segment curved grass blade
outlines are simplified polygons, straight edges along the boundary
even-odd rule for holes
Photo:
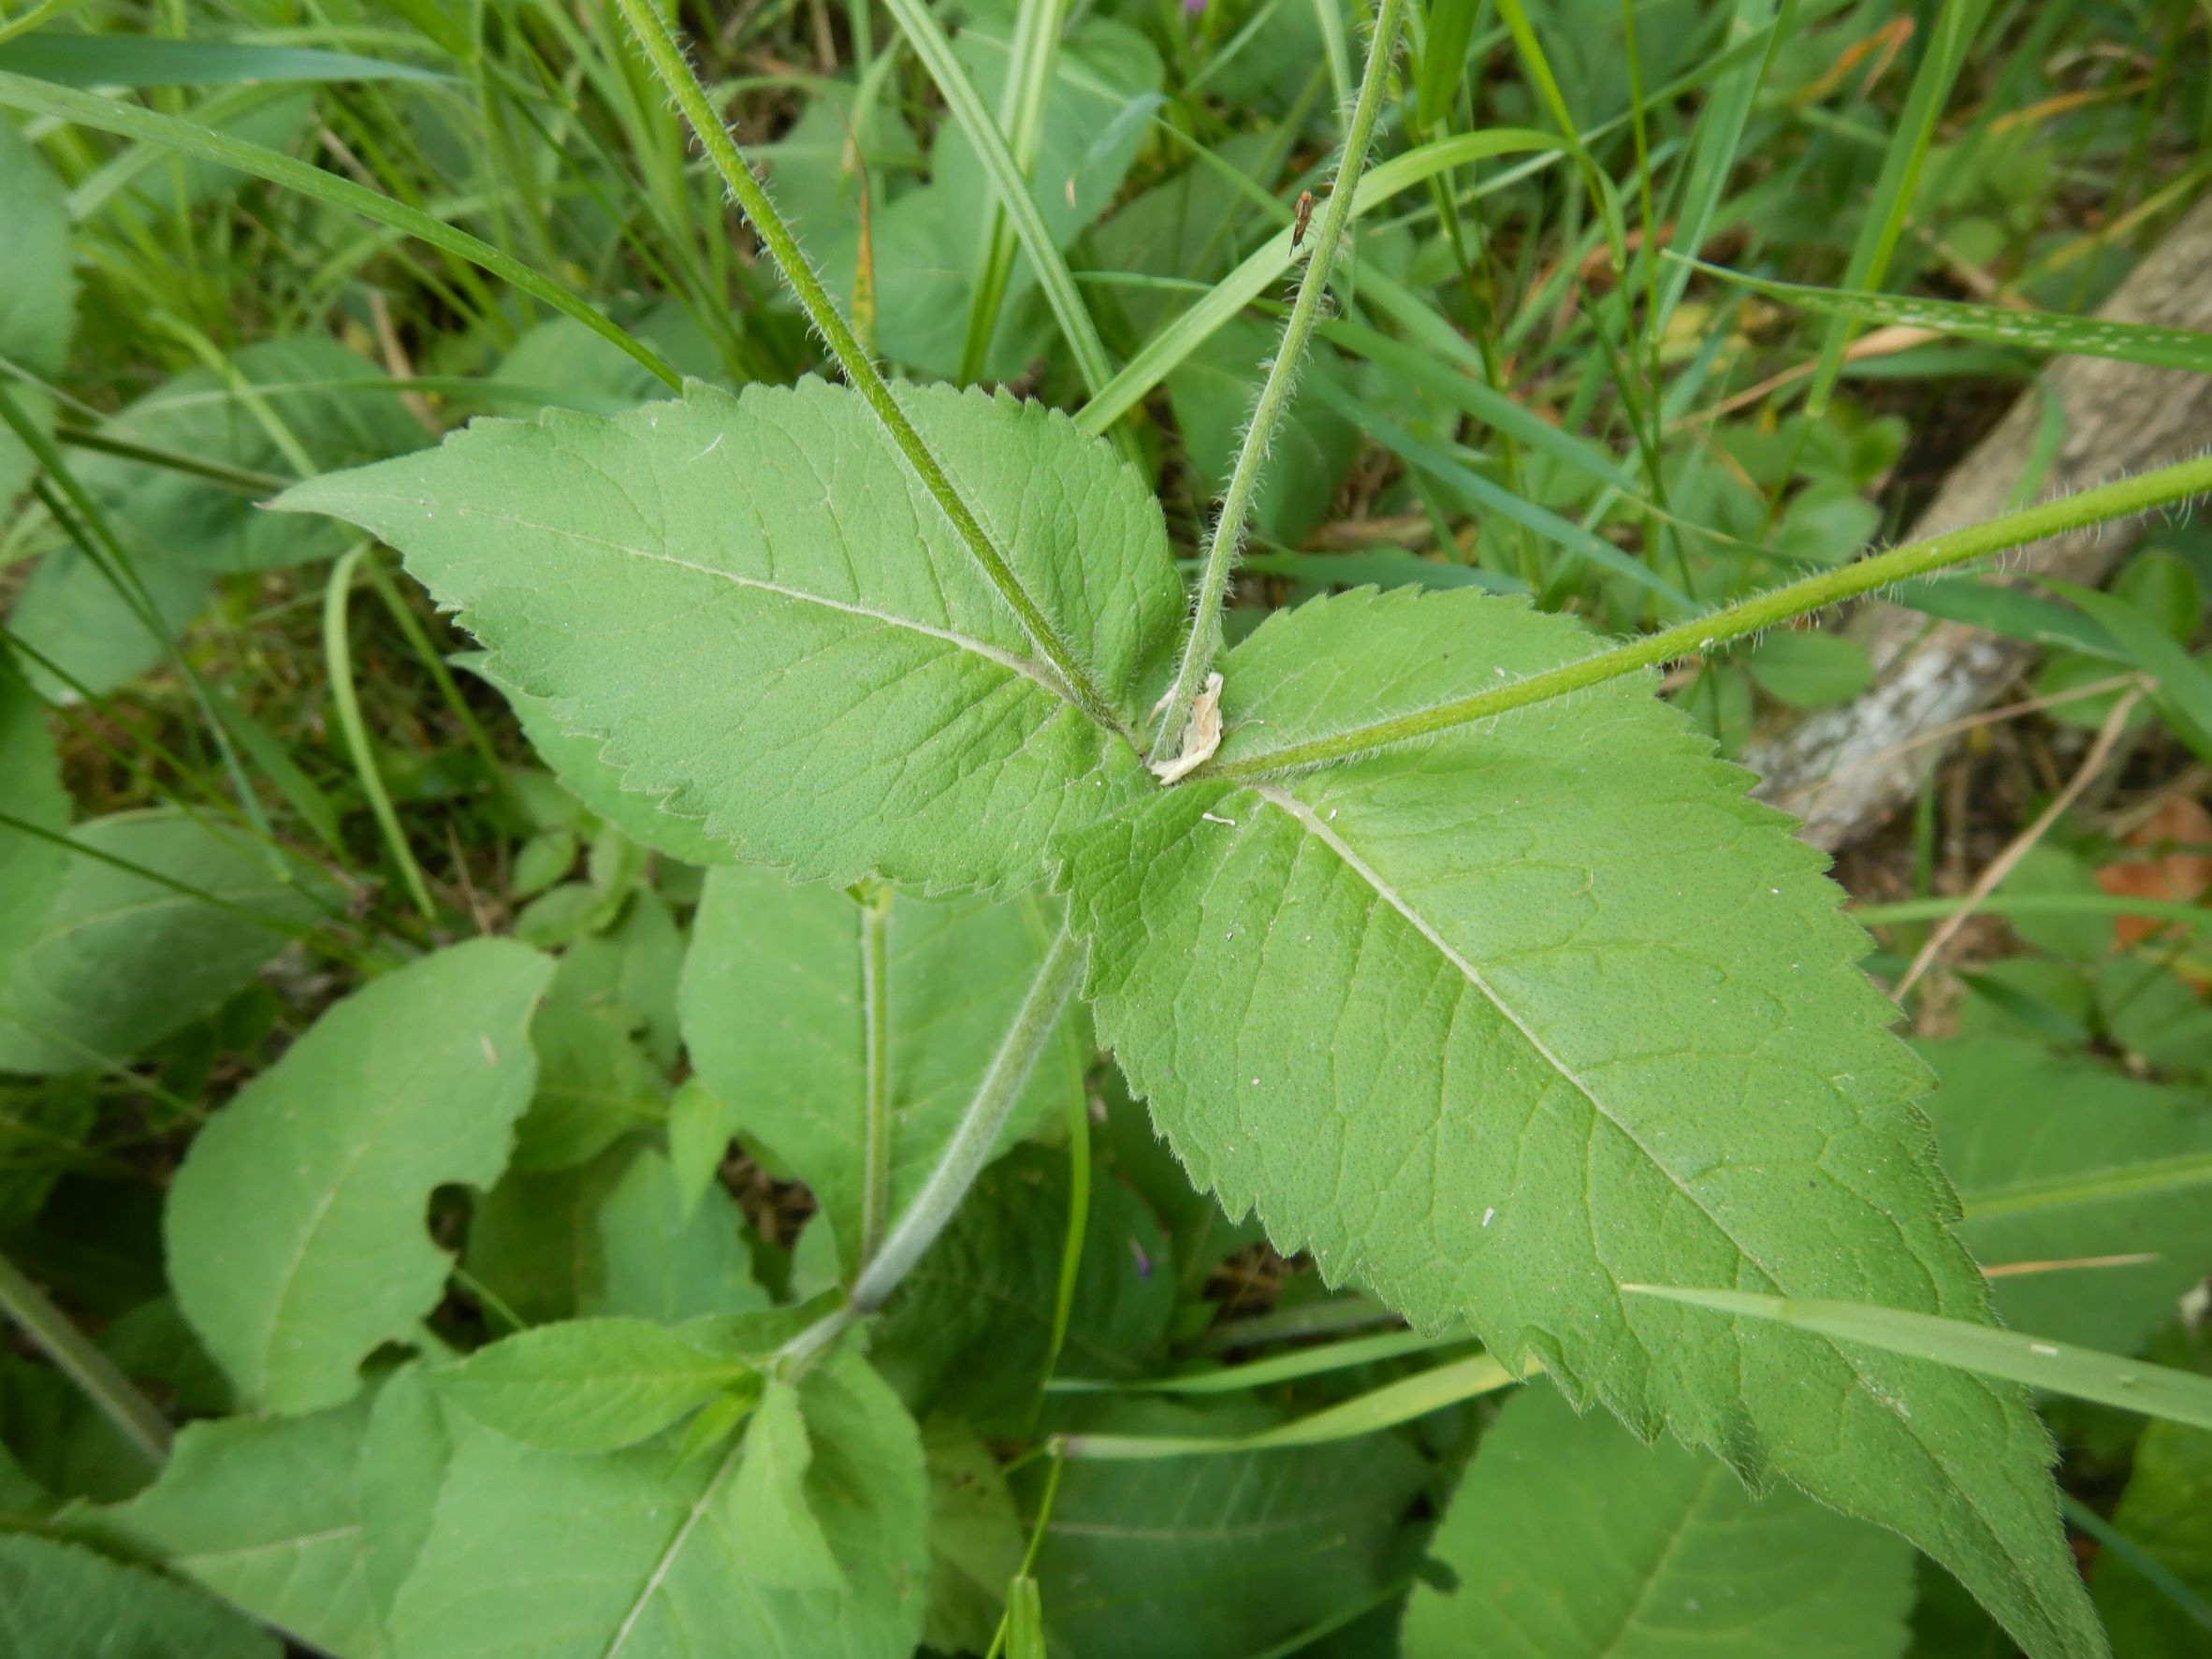
[[[1776,1322],[1859,1344],[2205,1429],[2212,1429],[2212,1378],[2077,1346],[2046,1342],[2028,1334],[1926,1315],[1847,1302],[1785,1298],[1739,1291],[1623,1284],[1623,1292],[1652,1296],[1735,1316]]]
[[[296,191],[325,205],[354,212],[401,231],[486,270],[578,322],[629,356],[674,389],[681,390],[682,377],[657,354],[588,303],[501,250],[415,208],[276,151],[172,116],[108,99],[92,94],[0,70],[0,106],[159,144]]]
[[[1521,1383],[1535,1370],[1516,1372],[1484,1352],[1393,1382],[1346,1402],[1258,1433],[1226,1437],[1070,1434],[1059,1443],[1063,1455],[1071,1459],[1143,1460],[1232,1453],[1320,1444],[1361,1437],[1478,1396]]]
[[[1695,269],[1818,315],[1924,328],[1950,335],[2035,351],[2099,357],[2153,367],[2212,374],[2212,334],[2149,325],[1912,296],[1896,296],[1849,289],[1831,289],[1757,277],[1668,251],[1662,255],[1685,269]]]

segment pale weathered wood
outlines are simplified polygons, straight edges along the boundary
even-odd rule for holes
[[[1868,646],[1876,670],[1873,687],[1848,705],[1814,713],[1753,749],[1743,761],[1762,777],[1757,793],[1802,819],[1804,838],[1832,850],[1863,837],[1913,797],[1941,746],[1912,743],[1916,735],[1986,708],[2033,662],[2036,648],[1888,604],[1861,610],[1848,629]],[[2064,436],[2043,484],[2042,497],[2064,494],[2202,453],[2212,441],[2212,377],[2074,356],[2056,359],[1992,431],[1952,473],[1911,532],[1917,539],[1975,523],[2004,512],[2033,457],[2044,399],[2056,399],[2063,414]],[[2176,226],[2097,313],[2101,317],[2212,332],[2212,196],[2205,197]],[[2002,568],[2095,585],[2139,538],[2145,526],[2139,520],[2037,543],[2006,557]]]

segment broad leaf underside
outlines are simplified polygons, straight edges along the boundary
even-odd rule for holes
[[[1853,965],[1864,945],[1811,851],[1641,680],[1622,680],[1399,751],[1250,788],[1201,779],[1154,795],[1075,842],[1064,873],[1090,956],[1098,1024],[1192,1174],[1235,1213],[1256,1206],[1279,1247],[1310,1250],[1331,1278],[1360,1277],[1426,1326],[1464,1316],[1502,1355],[1536,1357],[1576,1399],[1600,1398],[1648,1436],[1666,1425],[1763,1483],[1774,1470],[1841,1508],[1893,1526],[1960,1574],[2037,1652],[2099,1652],[2101,1645],[2055,1523],[2047,1437],[2018,1391],[1943,1369],[1623,1296],[1624,1282],[1754,1287],[1986,1319],[1981,1276],[1944,1224],[1957,1211],[1914,1099],[1926,1073],[1885,1028],[1891,1009]],[[1587,653],[1588,637],[1571,622],[1480,595],[1360,592],[1277,615],[1227,659],[1228,760],[1352,727]]]
[[[435,451],[300,485],[279,504],[349,518],[401,550],[412,571],[489,648],[494,677],[548,703],[563,727],[607,739],[603,756],[626,773],[625,782],[732,843],[746,860],[845,882],[869,872],[932,888],[1019,886],[1034,879],[1048,835],[1118,800],[1137,777],[1131,753],[1085,719],[853,393],[812,381],[731,397],[703,385],[611,421],[551,410],[531,424],[482,420]],[[1127,725],[1137,725],[1184,608],[1157,504],[1112,450],[1041,406],[940,388],[902,391],[902,400],[1040,608],[1084,658]]]

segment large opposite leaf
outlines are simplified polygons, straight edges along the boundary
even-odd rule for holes
[[[440,1300],[452,1259],[429,1241],[423,1219],[431,1190],[451,1182],[488,1187],[508,1159],[515,1121],[529,1100],[537,1066],[526,1034],[531,1011],[552,973],[552,961],[508,940],[476,939],[421,959],[341,1001],[198,1134],[170,1191],[165,1221],[170,1275],[182,1310],[249,1403],[293,1414],[343,1402],[357,1390],[358,1362],[380,1344],[405,1338]]]
[[[1913,1601],[1913,1555],[1897,1541],[1784,1490],[1758,1502],[1718,1463],[1666,1443],[1647,1448],[1603,1416],[1578,1417],[1554,1390],[1540,1385],[1522,1391],[1488,1433],[1431,1546],[1457,1583],[1449,1594],[1419,1582],[1407,1606],[1403,1636],[1405,1659],[1671,1659],[1689,1653],[1700,1659],[1893,1659],[1906,1645],[1905,1615]]]
[[[1576,1399],[1596,1396],[1640,1429],[1714,1448],[1756,1483],[1777,1471],[1838,1507],[1896,1528],[1952,1567],[2042,1656],[2103,1647],[2057,1525],[2048,1440],[2019,1390],[1938,1367],[1622,1297],[1623,1282],[1770,1288],[1986,1319],[1981,1276],[1943,1223],[1957,1211],[1914,1105],[1925,1072],[1885,1028],[1891,1010],[1853,966],[1863,942],[1808,850],[1644,681],[1623,679],[1410,748],[1252,788],[1200,779],[1161,793],[1075,844],[1067,870],[1100,1028],[1194,1177],[1235,1212],[1256,1205],[1279,1247],[1310,1249],[1332,1280],[1361,1277],[1425,1328],[1463,1316],[1508,1363],[1536,1357]],[[1589,637],[1569,621],[1466,591],[1351,595],[1278,614],[1228,658],[1226,760],[1390,716],[1585,654]]]
[[[220,1005],[319,913],[316,895],[328,885],[311,870],[272,865],[270,854],[245,837],[172,811],[152,810],[117,814],[80,824],[71,837],[83,851],[67,855],[57,884],[48,890],[36,936],[23,945],[0,990],[0,1070],[41,1073],[92,1070],[129,1060]]]
[[[362,1529],[355,1492],[355,1469],[369,1421],[370,1401],[365,1397],[331,1412],[298,1419],[235,1418],[193,1423],[181,1431],[173,1455],[154,1485],[127,1503],[97,1513],[90,1522],[100,1535],[135,1545],[232,1603],[344,1659],[372,1659],[385,1652],[376,1610],[370,1598]]]
[[[887,1154],[884,1220],[895,1219],[925,1181],[968,1105],[1051,943],[1057,923],[1040,900],[925,899],[884,895],[880,914],[830,886],[794,887],[774,872],[731,867],[709,875],[684,971],[680,1002],[688,1050],[705,1084],[734,1108],[739,1129],[757,1138],[815,1192],[849,1273],[859,1265],[871,1075],[879,1079]],[[1049,1050],[1000,1135],[1001,1149],[1028,1134],[1071,1084]],[[869,998],[881,1000],[885,1040],[880,1072],[870,1072]],[[872,983],[866,934],[880,925],[880,982]]]
[[[1003,887],[1028,881],[1046,832],[1105,807],[1134,767],[1080,712],[853,393],[809,381],[791,390],[752,386],[737,399],[706,386],[611,421],[552,410],[536,423],[478,422],[434,452],[298,486],[278,505],[349,517],[400,549],[413,572],[489,647],[492,677],[549,703],[561,726],[608,739],[604,753],[640,790],[758,862],[846,883],[871,870],[923,885]],[[1085,661],[1129,726],[1139,723],[1183,608],[1157,505],[1110,449],[1042,407],[936,387],[900,397],[1045,616]]]
[[[676,1467],[676,1448],[664,1439],[605,1457],[538,1451],[457,1418],[449,1421],[454,1446],[445,1481],[392,1616],[393,1648],[412,1659],[481,1659],[525,1653],[535,1659],[702,1659],[710,1654],[804,1654],[809,1659],[906,1659],[920,1636],[925,1597],[927,1502],[918,1433],[892,1395],[854,1354],[834,1352],[807,1374],[799,1395],[811,1456],[799,1484],[806,1510],[830,1550],[843,1581],[799,1589],[765,1581],[759,1571],[757,1530],[765,1519],[733,1501],[746,1441]]]
[[[2153,1331],[2173,1318],[2178,1299],[2212,1267],[2212,1103],[2197,1093],[2144,1083],[2088,1061],[2022,1041],[1965,1038],[1923,1048],[1943,1080],[1929,1105],[1944,1163],[1966,1206],[1962,1235],[1994,1279],[1997,1306],[2013,1328],[2117,1353],[2135,1353]]]

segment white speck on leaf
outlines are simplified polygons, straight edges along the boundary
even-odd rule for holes
[[[1495,1206],[1486,1208],[1481,1219],[1480,1226],[1486,1229],[1490,1226],[1496,1214]]]

